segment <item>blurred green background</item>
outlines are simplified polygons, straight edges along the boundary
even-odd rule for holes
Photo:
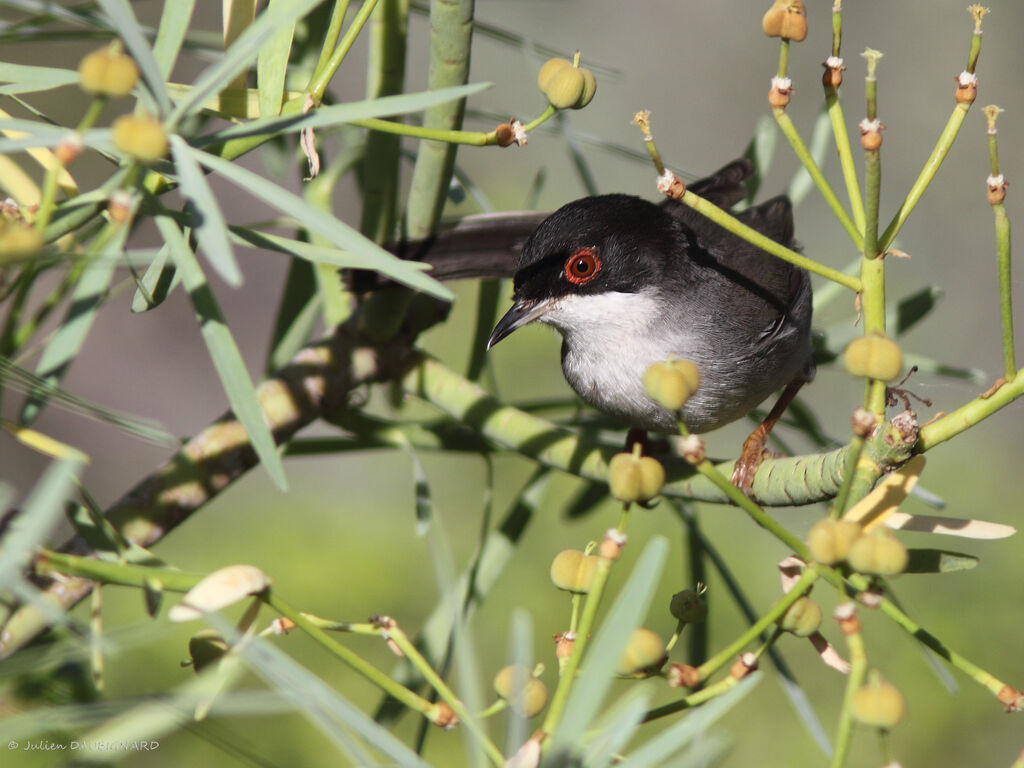
[[[762,35],[759,20],[768,4],[739,0],[620,3],[607,0],[480,0],[476,19],[568,54],[578,48],[598,73],[598,95],[588,109],[566,115],[568,133],[577,137],[598,189],[656,197],[652,169],[586,139],[643,149],[630,117],[640,107],[651,110],[655,136],[667,165],[696,177],[741,154],[766,106],[767,83],[777,64],[778,43]],[[257,469],[158,545],[157,554],[183,569],[205,571],[240,561],[264,568],[285,600],[319,615],[356,622],[384,612],[415,632],[437,598],[427,541],[415,534],[411,462],[397,451],[288,462],[290,493],[280,495]],[[941,308],[903,340],[907,351],[994,373],[1001,367],[992,215],[983,198],[988,151],[981,105],[996,103],[1007,109],[999,122],[1002,169],[1011,182],[1024,177],[1024,49],[1020,45],[1024,4],[1002,0],[986,20],[978,99],[950,156],[896,244],[913,258],[889,262],[891,298],[933,283],[946,289]],[[846,8],[844,105],[850,128],[862,114],[863,48],[885,52],[879,70],[879,115],[884,123],[882,219],[886,222],[919,171],[952,108],[952,81],[965,64],[971,25],[962,0],[859,0]],[[72,393],[161,421],[174,434],[190,435],[222,413],[226,403],[181,292],[154,313],[131,315],[127,291],[108,305],[65,384]],[[891,737],[903,765],[1009,765],[1024,745],[1022,724],[972,681],[954,673],[960,690],[948,694],[912,641],[881,616],[864,615],[870,661],[906,692],[910,717]],[[1018,538],[993,542],[936,541],[913,533],[902,537],[910,546],[941,546],[980,555],[978,569],[944,576],[904,576],[894,586],[910,614],[972,660],[1019,687],[1024,682],[1022,544]],[[562,548],[583,545],[616,520],[617,510],[607,502],[585,519],[567,521],[562,510],[578,482],[565,476],[554,482],[509,568],[471,625],[487,677],[505,662],[510,614],[519,607],[532,614],[536,657],[550,666],[544,680],[554,687],[551,635],[568,624],[568,600],[547,581],[549,559]],[[1022,509],[1022,405],[1018,403],[929,455],[921,485],[947,501],[946,514],[1015,524]],[[126,757],[125,765],[338,765],[337,755],[315,729],[296,716],[213,721],[163,739],[158,752]],[[562,135],[539,130],[524,149],[462,149],[458,162],[500,211],[521,208],[540,175],[539,209],[552,209],[585,193]],[[107,697],[156,694],[193,674],[178,666],[193,628],[146,620],[138,592],[110,587],[103,592],[106,629],[125,629],[123,651],[107,659]],[[733,742],[726,765],[821,765],[824,760],[770,671],[758,689],[722,722]],[[106,506],[167,457],[164,451],[51,409],[38,427],[90,453],[86,486]],[[484,503],[486,467],[478,457],[431,455],[423,457],[438,515],[460,567],[473,555]],[[707,506],[698,511],[708,533],[761,611],[780,593],[775,564],[786,552],[734,508]],[[272,255],[246,255],[244,288],[214,287],[255,377],[260,374],[286,264]],[[469,109],[529,119],[544,107],[534,81],[543,56],[478,35],[470,80],[495,83]],[[528,328],[496,348],[491,357],[499,393],[512,402],[568,393],[558,365],[558,337],[547,328]],[[806,139],[821,104],[820,64],[829,51],[831,2],[810,0],[810,36],[789,55],[796,91],[789,113]],[[665,504],[634,516],[619,584],[645,541],[657,532],[674,542],[666,578],[646,625],[667,635],[674,626],[667,609],[669,595],[688,584],[681,526]],[[801,639],[786,638],[780,643],[831,738],[844,684]],[[810,256],[840,268],[855,255],[825,205],[812,193],[796,213],[798,238]],[[844,439],[862,387],[839,370],[823,368],[805,395],[831,434]],[[450,322],[428,334],[425,345],[458,371],[466,364],[474,321],[476,286],[461,285]],[[372,709],[378,694],[297,633],[276,642],[360,706]],[[908,386],[936,402],[920,416],[951,410],[987,386],[921,374]],[[7,61],[73,66],[94,44],[49,42],[39,51],[8,44],[1,55]],[[710,577],[712,650],[734,637],[744,625],[717,577]],[[0,447],[4,478],[26,493],[45,462],[7,439]],[[510,456],[495,460],[495,512],[502,513],[529,473],[529,463]],[[426,81],[426,16],[411,15],[406,88],[417,91]],[[426,756],[439,766],[461,765],[461,735],[430,733]],[[798,165],[781,138],[762,196],[784,190]],[[75,120],[84,102],[68,88],[33,101],[62,122]],[[348,61],[332,92],[339,101],[363,97],[362,51]],[[714,455],[735,455],[749,425],[740,423],[708,437]],[[850,766],[881,765],[875,735],[863,731],[855,741]],[[338,192],[337,215],[357,222],[359,200],[354,182],[346,179]],[[250,201],[223,185],[227,208],[241,223],[260,218]],[[778,512],[785,523],[802,534],[820,514],[819,507]],[[4,766],[59,764],[62,756],[11,752]],[[354,639],[351,645],[389,669],[387,653],[370,639]],[[821,320],[853,322],[853,306],[843,299]],[[135,2],[140,20],[156,23],[162,3]],[[220,19],[214,7],[203,9],[198,26],[216,30]],[[1019,197],[1011,186],[1006,206],[1019,225]],[[828,612],[835,599],[821,586],[815,594]],[[825,171],[842,188],[831,153]],[[469,201],[450,210],[451,215],[476,211]],[[470,118],[468,125],[488,129],[496,121]],[[187,82],[195,72],[185,65],[174,77]],[[417,724],[407,717],[399,731],[410,735]],[[325,139],[324,163],[331,163],[332,139]],[[925,511],[922,501],[910,499],[907,511]]]

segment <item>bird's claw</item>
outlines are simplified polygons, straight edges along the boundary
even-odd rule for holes
[[[764,458],[764,450],[767,436],[762,437],[755,432],[745,442],[740,456],[735,463],[730,481],[746,495],[750,498],[752,486],[756,472]]]

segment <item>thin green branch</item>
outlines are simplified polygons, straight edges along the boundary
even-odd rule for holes
[[[992,415],[1024,394],[1024,368],[993,392],[979,396],[952,412],[925,425],[921,429],[915,452],[922,453],[953,437]]]
[[[863,240],[862,235],[845,209],[810,153],[785,110],[780,107],[773,107],[772,112],[781,130],[791,145],[795,153],[812,178],[820,193],[858,249],[863,248]]]
[[[326,63],[322,68],[318,65],[316,74],[311,78],[307,91],[317,103],[321,102],[328,85],[365,25],[379,0],[365,0],[338,45],[331,54]],[[335,21],[332,17],[332,26]]]
[[[346,13],[349,6],[349,0],[335,0],[334,5],[319,57],[307,86],[307,92],[311,92],[313,87],[321,78],[326,69],[337,46]]]
[[[847,680],[842,708],[838,722],[831,768],[841,768],[846,762],[854,723],[853,714],[853,699],[864,681],[867,670],[867,660],[864,641],[859,626],[859,619],[855,615],[839,620],[843,627],[850,653],[850,670]],[[853,609],[853,603],[848,606]]]

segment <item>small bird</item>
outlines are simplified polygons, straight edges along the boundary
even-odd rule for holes
[[[705,433],[743,417],[780,387],[786,390],[767,418],[746,440],[732,480],[748,494],[770,430],[798,391],[814,374],[810,338],[812,307],[808,273],[739,238],[676,200],[667,200],[659,205],[626,194],[587,197],[567,204],[545,219],[526,241],[514,271],[514,304],[492,330],[488,349],[525,324],[539,322],[553,326],[562,335],[561,363],[566,380],[586,403],[632,427],[662,433],[677,433],[676,415],[647,396],[642,379],[650,364],[671,359],[689,359],[700,369],[700,386],[681,411],[682,420],[691,432]],[[754,172],[750,162],[741,158],[688,188],[727,209],[745,196],[742,182]],[[792,207],[782,195],[737,214],[741,221],[787,247],[793,240]]]

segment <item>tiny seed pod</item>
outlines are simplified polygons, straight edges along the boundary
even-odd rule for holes
[[[887,729],[894,727],[906,716],[906,702],[904,696],[896,686],[881,679],[878,675],[874,674],[868,684],[861,687],[855,692],[851,704],[854,718],[862,724]]]
[[[614,456],[609,463],[608,474],[609,488],[613,497],[626,503],[639,501],[641,497],[641,488],[642,480],[638,460],[631,453],[619,453]]]
[[[846,559],[852,545],[862,534],[861,527],[851,520],[837,520],[830,518],[825,518],[816,522],[809,531],[807,542],[812,559],[819,563],[830,565],[838,563]]]
[[[197,673],[220,660],[227,651],[229,646],[224,638],[219,633],[212,629],[204,629],[193,635],[189,640],[188,644],[189,656],[191,660],[193,669]]]
[[[705,621],[707,613],[707,605],[699,593],[692,589],[685,589],[674,594],[671,599],[669,608],[671,615],[679,621],[689,623],[700,623]]]
[[[592,555],[587,555],[578,550],[569,549],[558,553],[553,560],[550,569],[550,577],[555,586],[561,590],[582,594],[589,593],[596,571],[599,559]]]
[[[508,702],[519,715],[528,718],[532,718],[542,710],[547,702],[547,690],[545,684],[531,675],[531,671],[524,667],[516,665],[509,665],[500,670],[495,676],[493,682],[494,689],[498,696]]]
[[[592,72],[585,68],[580,68],[579,71],[582,75],[584,80],[584,86],[581,95],[572,108],[576,109],[580,109],[587,106],[592,100],[596,92],[596,80]]]
[[[776,0],[762,18],[762,25],[764,33],[770,37],[781,37],[783,20],[786,13],[786,0]]]
[[[547,86],[543,91],[551,105],[558,109],[564,109],[575,108],[584,93],[585,79],[580,69],[571,66],[567,68],[560,68],[548,81]]]
[[[168,139],[164,128],[160,121],[148,116],[122,115],[113,122],[113,142],[119,151],[144,163],[151,163],[165,156],[168,149]]]
[[[572,67],[572,62],[563,58],[552,58],[545,62],[541,68],[537,80],[538,86],[542,93],[547,94],[548,84],[555,74],[567,67]]]
[[[620,675],[634,675],[642,672],[659,669],[667,657],[664,641],[657,633],[645,628],[639,628],[633,631],[616,671]]]
[[[905,546],[887,529],[881,528],[859,538],[851,546],[847,558],[850,567],[859,573],[890,576],[902,573],[907,567],[909,556]]]
[[[849,344],[844,352],[843,359],[848,372],[855,376],[888,382],[896,379],[903,368],[903,358],[901,349],[897,343],[883,334],[875,332],[856,339]]]
[[[80,85],[86,92],[111,96],[124,96],[130,94],[138,80],[139,70],[133,59],[122,51],[119,42],[87,54],[81,61],[78,68]]]
[[[801,596],[790,606],[779,621],[779,627],[799,637],[806,637],[815,633],[819,628],[822,618],[822,610],[816,602],[805,596]]]
[[[658,495],[664,486],[666,477],[662,464],[657,460],[651,457],[643,457],[639,459],[640,482],[640,501],[647,501]]]

